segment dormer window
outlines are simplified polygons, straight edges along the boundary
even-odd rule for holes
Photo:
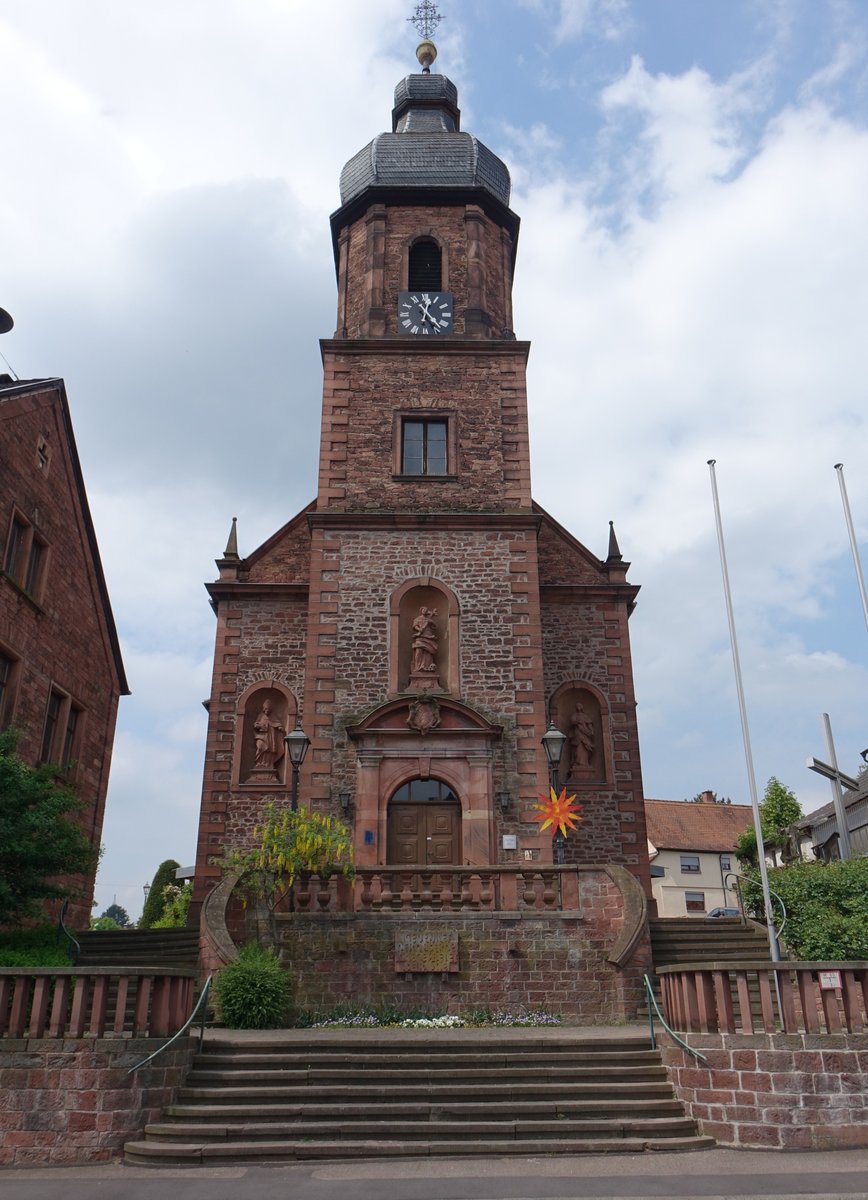
[[[442,287],[442,260],[440,247],[434,240],[425,238],[418,241],[410,248],[408,270],[408,291],[429,291],[439,292]]]

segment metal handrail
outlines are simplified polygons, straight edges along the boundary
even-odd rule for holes
[[[646,994],[651,1045],[652,1049],[656,1049],[657,1045],[653,1022],[652,1005],[657,1014],[658,1018],[666,1031],[681,1047],[698,1060],[707,1065],[708,1061],[706,1056],[688,1044],[675,1033],[666,1021],[660,1009],[653,991],[653,987],[647,974],[643,976]]]
[[[757,881],[731,870],[724,875],[724,883],[726,887],[728,879],[735,878],[739,901],[739,905],[744,919],[744,902],[740,880],[745,880],[755,886],[759,886]],[[769,886],[769,894],[780,904],[782,917],[781,924],[776,930],[776,936],[780,940],[788,918],[786,907],[782,897]]]
[[[197,1001],[189,1017],[182,1027],[151,1054],[136,1064],[127,1071],[127,1075],[134,1073],[157,1057],[184,1033],[192,1023],[198,1011],[202,1009],[198,1043],[198,1047],[200,1051],[204,1038],[206,1009],[205,1004],[211,985],[213,976],[208,976]]]
[[[80,944],[74,936],[67,928],[64,922],[64,918],[69,906],[69,899],[67,898],[63,901],[58,920],[58,941],[63,934],[67,938],[70,945],[67,946],[67,952],[70,960],[73,965],[78,965],[81,949]]]

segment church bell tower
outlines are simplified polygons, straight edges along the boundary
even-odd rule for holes
[[[247,558],[239,557],[233,536],[209,590],[219,619],[196,884],[200,899],[217,870],[208,865],[223,846],[244,842],[268,799],[285,797],[289,775],[281,737],[299,722],[311,740],[299,787],[304,805],[345,818],[352,825],[357,866],[485,866],[552,862],[552,838],[540,830],[532,808],[550,781],[541,738],[552,724],[566,740],[556,782],[578,796],[584,818],[566,845],[566,862],[620,863],[649,887],[642,790],[627,620],[637,594],[612,533],[607,558],[601,561],[532,502],[525,377],[530,346],[513,332],[512,284],[519,229],[505,163],[462,127],[456,85],[430,69],[437,51],[427,39],[417,51],[422,69],[397,83],[390,131],[381,133],[350,159],[340,174],[340,206],[330,219],[338,284],[335,334],[321,342],[324,379],[317,499]]]

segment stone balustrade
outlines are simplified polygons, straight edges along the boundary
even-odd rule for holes
[[[868,1026],[868,962],[787,962],[777,963],[744,961],[685,964],[657,969],[661,980],[664,1011],[668,1023],[677,1031],[750,1034],[757,1033],[862,1033]]]
[[[195,975],[187,970],[166,968],[162,969],[101,967],[83,969],[71,967],[26,968],[0,967],[0,1038],[58,1039],[142,1037],[166,1037],[178,1031],[192,1010]]]
[[[580,907],[579,868],[572,866],[537,865],[533,866],[459,867],[435,868],[409,865],[357,869],[353,885],[341,878],[306,875],[299,880],[294,889],[296,913],[327,912],[407,912],[420,911],[443,912],[512,912],[526,910],[557,912],[576,912]]]

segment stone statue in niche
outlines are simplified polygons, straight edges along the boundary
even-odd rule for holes
[[[262,703],[261,708],[253,723],[254,745],[254,772],[274,777],[275,765],[284,754],[283,733],[284,735],[283,722],[275,717],[272,711],[272,701],[266,697]]]
[[[576,699],[570,718],[570,744],[571,750],[570,775],[587,774],[592,770],[594,753],[596,746],[596,732],[594,720],[580,700]]]
[[[439,688],[440,685],[436,662],[439,645],[439,638],[435,620],[438,610],[429,608],[423,605],[412,623],[412,639],[411,644],[412,656],[410,670],[410,687],[422,689]]]

